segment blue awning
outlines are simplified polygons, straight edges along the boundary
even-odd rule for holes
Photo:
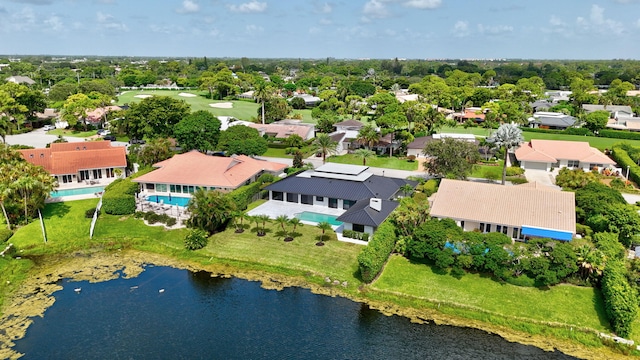
[[[573,237],[573,233],[568,231],[549,229],[537,227],[529,226],[522,226],[522,230],[521,233],[526,236],[531,236],[544,238],[548,238],[565,241],[571,241]]]

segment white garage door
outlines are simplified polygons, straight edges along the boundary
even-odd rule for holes
[[[529,161],[524,164],[524,168],[526,169],[537,170],[547,170],[547,163],[535,162],[531,162]]]

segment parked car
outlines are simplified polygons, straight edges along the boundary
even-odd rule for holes
[[[109,135],[111,133],[110,130],[104,129],[100,129],[97,131],[97,135],[103,136],[105,135]]]
[[[47,131],[56,129],[57,128],[53,125],[44,125],[43,127],[44,131]]]
[[[139,139],[133,139],[133,138],[129,140],[129,144],[144,144],[147,143],[143,140]]]
[[[102,138],[105,140],[116,141],[116,137],[113,135],[106,135]]]

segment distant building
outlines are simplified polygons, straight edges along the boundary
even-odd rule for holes
[[[31,85],[35,84],[35,81],[30,78],[26,76],[11,76],[5,79],[8,82],[12,82],[18,84],[22,84]]]
[[[552,168],[556,168],[567,167],[572,169],[576,168],[580,168],[586,171],[590,171],[594,168],[603,169],[615,165],[616,163],[597,149],[590,147],[589,142],[547,140],[533,139],[530,142],[522,144],[519,148],[515,150],[515,156],[520,163],[522,168],[533,170],[544,170],[548,171]]]
[[[561,113],[553,112],[545,112],[539,111],[535,113],[528,119],[530,127],[534,128],[553,129],[563,130],[567,128],[571,127],[575,124],[577,120],[575,117]]]

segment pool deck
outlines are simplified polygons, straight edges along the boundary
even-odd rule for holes
[[[273,219],[281,215],[286,215],[291,218],[296,216],[295,214],[307,211],[322,214],[336,216],[336,217],[342,215],[346,210],[296,203],[291,203],[284,201],[278,201],[270,200],[247,212],[247,214],[252,216],[259,215],[266,215]],[[362,245],[367,245],[368,242],[342,237],[343,225],[336,226],[332,224],[332,228],[336,233],[338,240],[341,241]],[[302,223],[314,226],[318,223],[302,220],[301,220]]]

